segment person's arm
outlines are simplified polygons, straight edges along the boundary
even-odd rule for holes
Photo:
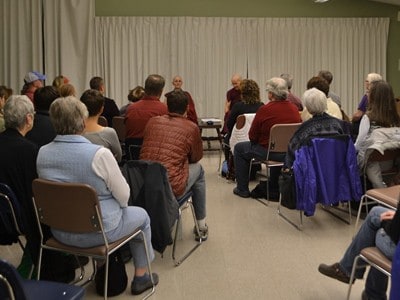
[[[191,146],[190,144],[191,152],[189,153],[188,160],[189,158],[189,163],[195,163],[201,160],[203,156],[203,144],[200,133],[199,129],[196,127],[192,127],[194,128],[190,136],[189,141],[191,141]]]
[[[357,151],[359,150],[361,145],[364,141],[366,138],[370,128],[370,124],[369,117],[366,115],[364,115],[361,120],[359,128],[359,133],[356,140],[355,145],[355,147]]]
[[[118,162],[121,162],[122,156],[122,150],[121,145],[119,141],[118,136],[115,130],[116,129],[110,128],[109,131],[108,137],[110,145],[110,149],[113,154]]]
[[[104,180],[107,187],[109,189],[113,196],[119,203],[121,207],[127,207],[128,202],[130,194],[130,189],[128,184],[123,176],[115,159],[113,155],[109,149],[105,148],[100,148],[96,153],[93,159],[92,164],[93,171],[101,178]]]
[[[227,99],[226,99],[224,111],[226,113],[230,110],[230,106],[231,102]]]

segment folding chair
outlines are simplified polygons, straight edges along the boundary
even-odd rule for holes
[[[113,117],[112,126],[117,134],[119,142],[120,142],[121,148],[123,152],[123,157],[126,157],[125,143],[126,135],[125,118],[121,116],[115,116]]]
[[[270,155],[274,153],[286,153],[288,148],[289,141],[297,130],[300,127],[301,123],[293,123],[291,124],[276,124],[271,127],[270,131],[268,151],[266,160],[260,161],[253,159],[250,163],[249,174],[249,178],[250,176],[253,163],[254,164],[265,164],[266,168],[266,172],[264,173],[261,171],[256,174],[266,178],[269,182],[269,172],[270,168],[275,167],[281,167],[285,164],[283,162],[270,160]],[[257,199],[262,203],[268,206],[269,198],[269,186],[267,182],[267,200],[265,204],[263,200]]]
[[[19,274],[14,266],[4,260],[0,260],[0,299],[23,300],[33,299],[50,300],[56,299],[63,300],[78,300],[83,298],[85,290],[81,287],[62,283],[46,281],[40,281],[23,279]]]
[[[100,116],[98,120],[98,124],[104,127],[108,127],[108,123],[107,119],[103,116]]]
[[[101,259],[105,260],[105,268],[104,299],[107,299],[109,256],[131,240],[136,237],[141,236],[146,254],[148,271],[152,281],[154,283],[152,275],[148,249],[143,231],[139,229],[132,230],[132,233],[114,242],[109,243],[104,231],[101,212],[99,202],[96,191],[87,184],[54,182],[41,179],[35,179],[32,185],[34,197],[34,206],[41,237],[38,266],[37,278],[40,278],[41,264],[43,249],[46,249],[68,253],[75,255],[91,257],[93,264],[93,273],[90,277],[83,285],[93,280],[97,270],[97,266],[94,259]],[[104,244],[95,247],[87,248],[83,248],[71,246],[64,244],[54,238],[44,241],[40,223],[47,225],[51,228],[67,232],[76,233],[101,233],[103,238]],[[146,299],[155,292],[155,286],[153,283],[153,289],[142,299]]]
[[[24,246],[19,237],[23,235],[23,228],[21,212],[21,208],[17,199],[14,193],[9,186],[3,183],[0,183],[0,227],[2,231],[2,234],[6,235],[10,238],[9,243],[18,242],[23,252],[24,250]]]
[[[392,262],[376,247],[369,247],[363,249],[360,254],[355,257],[350,278],[347,296],[347,300],[351,299],[350,298],[351,290],[355,276],[355,270],[360,267],[358,263],[360,259],[371,266],[371,267],[375,268],[387,276],[391,278],[391,274]]]

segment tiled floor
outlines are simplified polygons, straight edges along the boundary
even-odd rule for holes
[[[304,231],[298,231],[277,215],[277,203],[272,203],[267,207],[255,200],[240,198],[232,194],[233,184],[218,176],[217,170],[218,158],[217,152],[206,152],[202,161],[206,172],[209,239],[179,267],[174,267],[171,257],[171,247],[168,247],[162,258],[158,253],[153,264],[153,270],[159,274],[160,282],[152,299],[285,299],[319,300],[324,299],[346,299],[347,285],[320,275],[317,270],[319,263],[332,263],[339,260],[350,241],[355,227],[345,224],[319,208],[315,216],[304,220]],[[0,256],[17,264],[21,253],[17,245],[12,247],[0,247]],[[190,219],[187,213],[183,230],[183,242],[192,239]],[[360,299],[364,281],[357,281],[353,287],[351,299]],[[86,299],[102,299],[95,294],[93,285],[86,288]],[[129,287],[125,293],[112,299],[141,298],[132,296]],[[134,268],[127,263],[127,270],[131,280]],[[291,216],[298,219],[298,213]]]

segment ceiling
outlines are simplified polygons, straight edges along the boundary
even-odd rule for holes
[[[400,0],[369,0],[371,1],[380,2],[390,4],[396,5],[400,6]]]

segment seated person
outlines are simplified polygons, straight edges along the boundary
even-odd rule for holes
[[[304,93],[302,99],[305,107],[312,116],[312,118],[302,123],[291,139],[288,146],[288,151],[286,154],[284,169],[289,169],[291,168],[295,159],[295,151],[299,149],[306,141],[308,137],[317,135],[330,134],[350,134],[343,121],[331,116],[326,113],[327,103],[327,99],[325,94],[316,88],[311,88]]]
[[[358,136],[355,143],[355,147],[358,152],[358,159],[362,167],[364,162],[364,155],[367,148],[376,142],[383,143],[396,141],[383,134],[381,137],[375,137],[374,131],[380,128],[392,128],[394,129],[400,127],[400,116],[394,112],[396,112],[395,100],[393,91],[389,83],[382,81],[376,81],[370,85],[370,89],[368,109],[361,119]],[[368,178],[371,183],[373,188],[379,188],[386,187],[386,183],[382,179],[381,171],[391,169],[393,166],[393,161],[370,162],[366,167],[366,171]]]
[[[107,148],[111,151],[118,162],[120,162],[122,158],[122,151],[120,143],[116,132],[114,128],[108,127],[104,127],[98,124],[98,120],[103,111],[104,107],[104,97],[99,91],[95,90],[86,90],[82,95],[80,99],[85,105],[87,107],[89,115],[86,121],[85,132],[84,130],[83,136],[93,143],[99,145],[101,145]]]
[[[198,126],[186,118],[188,106],[188,97],[183,91],[173,91],[167,96],[168,115],[159,116],[151,118],[148,122],[145,129],[143,143],[140,155],[140,159],[154,161],[161,163],[167,169],[170,183],[174,194],[176,198],[180,198],[190,190],[193,194],[192,199],[199,228],[202,241],[206,240],[208,236],[208,228],[205,221],[206,215],[206,192],[204,170],[199,162],[203,156],[202,140]],[[195,231],[195,239],[199,240],[200,238]]]
[[[140,100],[144,97],[145,93],[144,88],[141,86],[136,86],[134,89],[130,90],[127,97],[129,102],[129,103],[125,105],[120,108],[120,114],[121,116],[125,116],[128,106],[132,103],[134,103]]]
[[[249,132],[249,142],[243,142],[236,144],[234,152],[234,160],[236,175],[237,186],[234,188],[233,193],[241,197],[247,198],[250,197],[249,184],[249,170],[251,161],[254,157],[259,160],[264,160],[267,158],[269,143],[269,136],[271,127],[276,124],[281,124],[300,123],[301,121],[298,109],[294,104],[286,100],[288,93],[287,83],[284,79],[275,77],[267,81],[266,86],[268,93],[269,102],[258,109]],[[270,177],[268,183],[269,184],[270,198],[277,199],[279,192],[278,180],[280,172],[280,167],[273,167],[270,171]],[[277,161],[284,161],[285,153],[274,153],[268,158]]]
[[[150,259],[154,260],[154,254],[151,244],[150,220],[145,210],[141,208],[127,205],[130,193],[129,187],[119,168],[117,163],[109,149],[91,143],[81,136],[85,128],[85,121],[88,116],[87,107],[75,97],[57,98],[50,107],[50,117],[56,131],[57,135],[53,142],[42,147],[39,152],[37,160],[37,169],[39,178],[55,181],[68,182],[77,182],[87,184],[94,188],[98,192],[105,233],[110,243],[125,236],[137,227],[143,230],[149,250]],[[137,238],[129,242],[135,268],[135,274],[131,286],[131,293],[139,294],[152,287],[150,275],[146,273],[147,265],[146,254],[141,239]],[[52,229],[53,236],[62,243],[77,247],[88,248],[99,245],[103,242],[103,237],[97,233],[70,233]],[[153,274],[154,282],[158,283],[158,274]]]
[[[8,90],[6,86],[0,86],[0,133],[4,131],[5,130],[4,117],[3,109],[7,99],[8,99],[9,95],[8,94]]]
[[[320,273],[348,284],[349,282],[353,264],[355,257],[360,254],[361,250],[367,247],[377,247],[385,256],[391,260],[395,252],[397,244],[399,240],[400,230],[400,206],[396,212],[386,207],[376,206],[371,210],[357,234],[352,241],[340,261],[331,265],[320,264],[318,269]],[[386,299],[386,291],[388,283],[388,279],[386,275],[371,266],[365,285],[365,289],[362,294],[362,300],[375,299]],[[365,271],[365,267],[356,270],[355,279],[362,279]]]

